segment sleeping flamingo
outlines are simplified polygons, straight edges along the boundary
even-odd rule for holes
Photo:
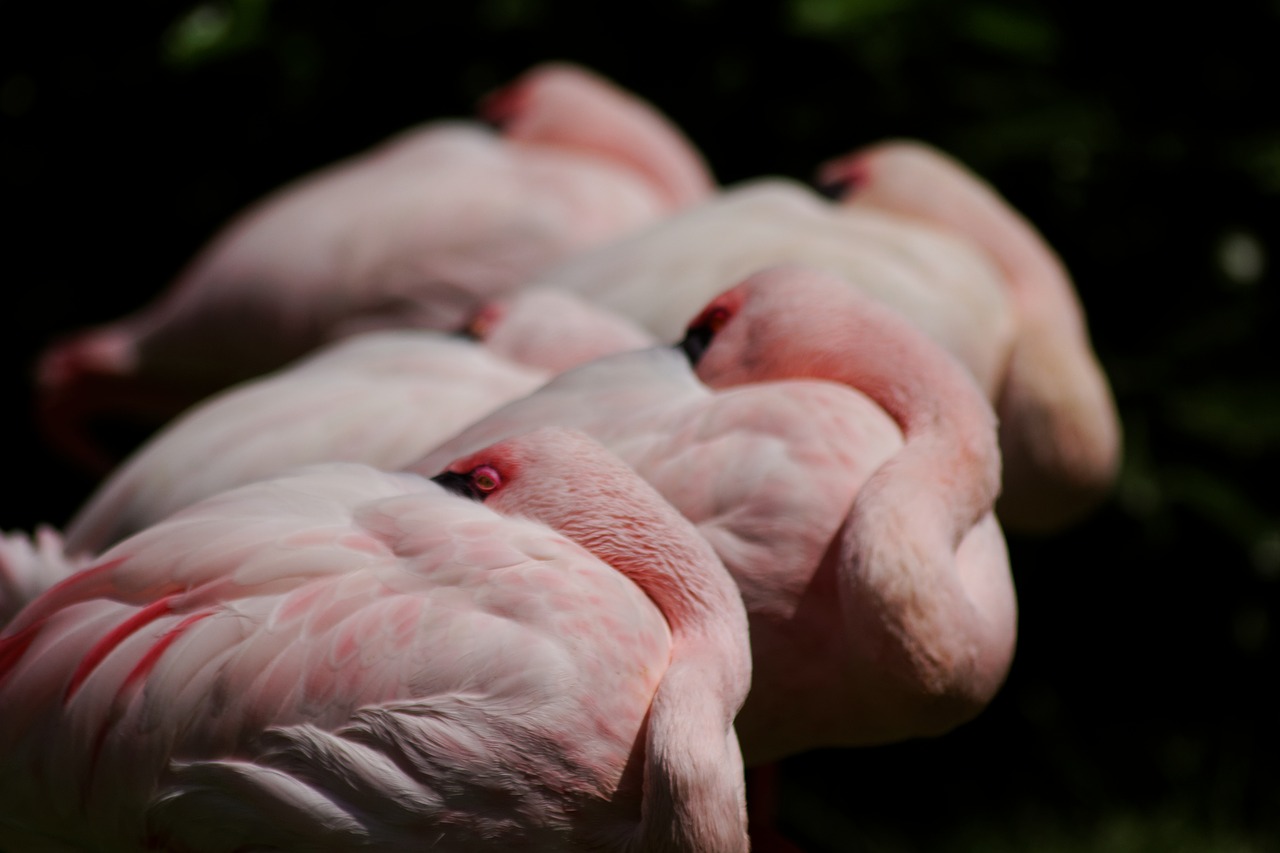
[[[1023,529],[1048,531],[1080,516],[1099,500],[1116,477],[1120,454],[1120,425],[1110,387],[1091,346],[1083,310],[1063,263],[1028,222],[1007,205],[988,184],[940,152],[917,142],[892,140],[826,163],[819,171],[819,181],[840,196],[848,207],[896,214],[965,235],[983,248],[999,267],[1017,328],[996,402],[1005,474],[998,510],[1003,523]]]
[[[506,405],[432,451],[422,463],[427,468],[538,425],[561,424],[584,430],[620,456],[698,527],[738,582],[750,618],[754,673],[752,690],[736,723],[745,759],[752,765],[816,747],[862,745],[942,733],[975,715],[999,688],[1010,663],[1016,634],[1016,606],[1004,540],[992,510],[999,488],[999,456],[992,408],[965,368],[900,316],[831,273],[783,266],[753,275],[712,302],[692,324],[681,349],[657,348],[608,356],[562,374],[530,396]]]
[[[50,440],[82,461],[103,471],[111,461],[90,433],[90,420],[117,417],[156,425],[194,401],[233,382],[271,370],[327,341],[369,328],[408,326],[458,330],[483,302],[501,296],[555,262],[708,196],[714,183],[700,156],[671,123],[649,105],[585,69],[560,63],[536,66],[483,106],[505,130],[497,134],[479,125],[448,120],[409,129],[372,150],[290,183],[253,205],[222,228],[157,301],[122,319],[72,336],[46,351],[37,368],[37,387]]]
[[[236,385],[192,407],[143,444],[106,479],[69,523],[65,531],[68,554],[92,554],[206,496],[314,462],[352,461],[394,471],[416,460],[441,441],[501,405],[535,390],[554,373],[606,353],[651,345],[652,339],[628,321],[561,291],[530,289],[486,305],[470,325],[478,341],[426,330],[398,330],[367,333],[339,341],[278,372]],[[193,468],[192,459],[210,460]]]
[[[989,187],[955,161],[918,143],[884,144],[827,165],[821,178],[845,197],[835,204],[792,181],[766,178],[731,188],[716,198],[634,234],[566,260],[537,277],[539,283],[576,292],[641,323],[661,339],[675,340],[689,317],[727,284],[765,266],[796,261],[837,272],[858,288],[900,311],[962,362],[999,409],[1006,496],[1000,507],[1002,521],[1019,530],[1047,531],[1070,524],[1100,500],[1112,482],[1118,465],[1119,423],[1109,387],[1089,344],[1082,310],[1060,261],[1034,230]]]
[[[694,528],[621,462],[578,433],[543,429],[467,455],[433,478],[337,463],[246,486],[194,506],[122,543],[23,610],[0,640],[0,849],[220,850],[629,850],[728,853],[747,850],[741,758],[731,723],[751,677],[746,618],[732,579]]]

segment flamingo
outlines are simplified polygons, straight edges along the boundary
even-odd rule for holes
[[[623,238],[561,262],[536,278],[538,284],[570,290],[639,322],[662,340],[675,341],[689,318],[727,284],[768,265],[796,262],[837,272],[857,288],[900,311],[966,365],[999,412],[1006,494],[1000,505],[1002,522],[1019,531],[1048,532],[1076,522],[1106,494],[1118,467],[1119,423],[1109,386],[1089,343],[1083,312],[1062,264],[1035,231],[988,185],[946,155],[918,143],[894,141],[830,162],[821,173],[822,183],[842,198],[837,204],[793,181],[763,178],[732,187],[711,200]]]
[[[95,554],[131,534],[204,497],[312,462],[353,461],[392,471],[410,463],[466,425],[504,403],[532,392],[556,372],[603,354],[651,345],[652,338],[621,318],[561,291],[530,289],[486,305],[469,326],[477,341],[422,329],[369,332],[338,341],[277,372],[238,384],[192,407],[143,444],[98,487],[65,528],[65,548],[69,554]],[[210,464],[192,467],[192,459],[209,460]]]
[[[487,100],[482,108],[505,128],[500,134],[476,124],[447,120],[410,128],[371,150],[292,182],[247,208],[215,235],[159,298],[132,315],[70,336],[47,349],[36,367],[42,419],[53,444],[100,472],[113,461],[92,437],[89,420],[119,417],[154,426],[196,400],[227,385],[272,369],[327,341],[372,328],[411,326],[447,330],[459,329],[483,302],[502,296],[554,261],[643,225],[709,195],[714,183],[701,157],[669,121],[648,104],[584,68],[556,62],[536,67]]]
[[[1006,475],[998,508],[1003,524],[1025,530],[1050,532],[1080,517],[1105,494],[1118,472],[1122,431],[1110,387],[1091,345],[1084,311],[1063,263],[1026,219],[1010,208],[986,182],[941,152],[917,142],[894,140],[830,161],[819,168],[819,181],[851,208],[875,210],[902,216],[968,236],[999,265],[1017,329],[996,401]]]
[[[750,619],[754,671],[752,689],[736,722],[745,760],[753,766],[816,747],[867,745],[942,733],[975,716],[997,691],[1011,662],[1016,636],[1016,604],[1003,535],[993,512],[1000,476],[995,421],[990,405],[968,371],[903,317],[826,271],[786,265],[756,273],[712,301],[692,324],[680,348],[660,347],[608,356],[561,374],[526,398],[507,404],[434,449],[422,462],[427,468],[536,426],[557,424],[583,430],[616,453],[698,527],[737,581]]]
[[[730,853],[747,850],[741,755],[731,724],[751,678],[746,616],[732,579],[694,528],[620,461],[577,432],[541,429],[459,458],[428,480],[421,465],[393,474],[346,462],[315,467],[220,494],[132,537],[25,608],[0,639],[0,848],[212,851],[259,849],[354,850],[637,850]]]

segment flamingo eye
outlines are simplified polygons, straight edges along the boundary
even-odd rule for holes
[[[501,485],[502,481],[500,474],[491,466],[485,465],[473,470],[470,475],[472,483],[478,491],[485,494],[493,492]]]
[[[725,325],[729,318],[729,310],[721,305],[712,309],[705,318],[704,324],[712,334],[718,333]]]
[[[491,335],[494,329],[501,321],[504,309],[496,303],[489,303],[483,307],[476,313],[462,330],[462,334],[471,340],[483,342]]]
[[[703,319],[703,325],[711,334],[717,334],[720,330],[724,328],[724,324],[728,323],[728,309],[722,305],[718,305],[708,312]]]

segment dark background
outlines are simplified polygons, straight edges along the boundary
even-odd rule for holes
[[[1078,2],[1020,5],[982,0],[652,0],[627,6],[584,0],[480,0],[466,3],[148,2],[76,4],[0,2],[0,223],[4,420],[9,441],[0,496],[0,530],[63,522],[93,482],[49,453],[32,426],[28,375],[34,354],[56,333],[118,316],[150,299],[223,220],[268,189],[423,119],[467,114],[477,97],[543,58],[571,59],[591,66],[651,100],[685,129],[725,183],[768,173],[806,177],[817,161],[885,136],[918,136],[951,151],[986,176],[1040,227],[1073,271],[1126,425],[1126,465],[1112,500],[1085,524],[1050,539],[1009,538],[1023,613],[1018,656],[1006,688],[980,719],[938,740],[798,757],[785,765],[784,819],[812,851],[1263,851],[1280,849],[1276,616],[1280,563],[1278,302],[1273,262],[1280,197],[1280,5],[1224,1],[1166,18],[1115,18],[1125,4]]]

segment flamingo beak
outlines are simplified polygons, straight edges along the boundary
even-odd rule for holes
[[[430,479],[447,491],[459,496],[472,500],[483,501],[484,494],[477,489],[470,476],[452,471],[446,471]]]
[[[705,324],[699,324],[689,328],[684,338],[675,346],[685,354],[691,365],[696,367],[706,351],[714,334],[709,325]]]

